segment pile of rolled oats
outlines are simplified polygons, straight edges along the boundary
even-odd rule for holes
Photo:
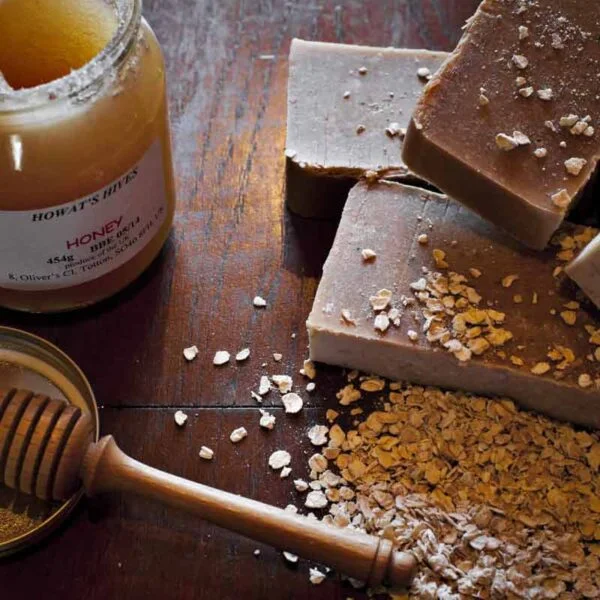
[[[420,567],[409,593],[409,598],[600,598],[600,514],[600,439],[597,433],[590,433],[518,409],[511,401],[487,399],[456,392],[397,383],[382,384],[381,378],[361,377],[354,371],[341,397],[378,394],[381,406],[367,414],[354,407],[350,414],[361,418],[345,429],[334,421],[341,420],[336,411],[328,411],[330,427],[318,429],[323,447],[309,459],[310,482],[307,488],[307,508],[326,508],[324,521],[339,527],[349,527],[392,539],[400,549],[414,552]]]

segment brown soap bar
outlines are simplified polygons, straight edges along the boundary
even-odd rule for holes
[[[529,246],[540,249],[544,248],[593,175],[600,152],[600,98],[599,90],[600,74],[600,2],[581,0],[484,0],[466,28],[465,34],[454,53],[427,86],[419,102],[408,130],[403,153],[404,162],[412,170]]]
[[[306,217],[338,217],[350,189],[367,171],[403,176],[408,172],[401,159],[401,145],[411,114],[427,80],[448,55],[442,52],[368,47],[306,41],[293,39],[289,61],[288,108],[286,155],[287,204],[293,212]]]
[[[523,405],[554,417],[600,428],[600,313],[592,304],[580,299],[577,287],[563,273],[565,263],[597,233],[594,229],[565,223],[552,246],[542,252],[529,250],[461,205],[444,196],[397,183],[383,182],[370,186],[362,181],[350,193],[331,254],[327,261],[308,324],[311,359],[373,373],[393,379],[512,398]]]
[[[600,309],[600,234],[565,268],[567,273],[582,289],[595,304]]]

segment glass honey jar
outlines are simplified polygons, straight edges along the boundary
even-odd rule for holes
[[[141,14],[141,0],[1,0],[0,5],[0,217],[0,306],[31,312],[59,312],[89,305],[116,293],[137,278],[156,257],[167,239],[172,225],[175,201],[164,63],[158,40]]]

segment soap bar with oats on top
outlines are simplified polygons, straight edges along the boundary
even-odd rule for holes
[[[305,217],[333,217],[339,215],[351,187],[369,171],[406,176],[408,172],[401,159],[402,142],[411,114],[426,82],[447,57],[447,53],[408,49],[381,48],[307,41],[293,39],[289,58],[288,113],[286,149],[286,197],[289,208],[295,213]]]
[[[403,154],[404,163],[413,171],[532,248],[544,248],[594,174],[600,153],[600,2],[576,0],[484,0],[471,20],[459,45],[441,70],[429,82],[417,106],[407,133]]]
[[[563,273],[565,263],[591,240],[598,230],[565,223],[547,250],[540,252],[527,249],[455,201],[440,195],[397,183],[383,182],[370,186],[360,182],[350,193],[333,247],[325,267],[308,323],[311,359],[400,380],[513,398],[525,407],[543,412],[553,417],[600,428],[600,313],[591,303],[580,300],[578,288]]]

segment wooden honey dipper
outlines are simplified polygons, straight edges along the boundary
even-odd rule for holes
[[[413,554],[395,551],[391,541],[362,533],[334,527],[252,500],[180,478],[145,465],[129,457],[120,450],[111,435],[93,444],[93,429],[91,417],[70,404],[25,390],[0,390],[0,482],[14,489],[47,500],[67,500],[83,485],[88,496],[111,491],[132,492],[187,511],[242,535],[295,553],[312,560],[330,565],[339,571],[373,586],[386,584],[396,588],[409,586],[416,564]]]

